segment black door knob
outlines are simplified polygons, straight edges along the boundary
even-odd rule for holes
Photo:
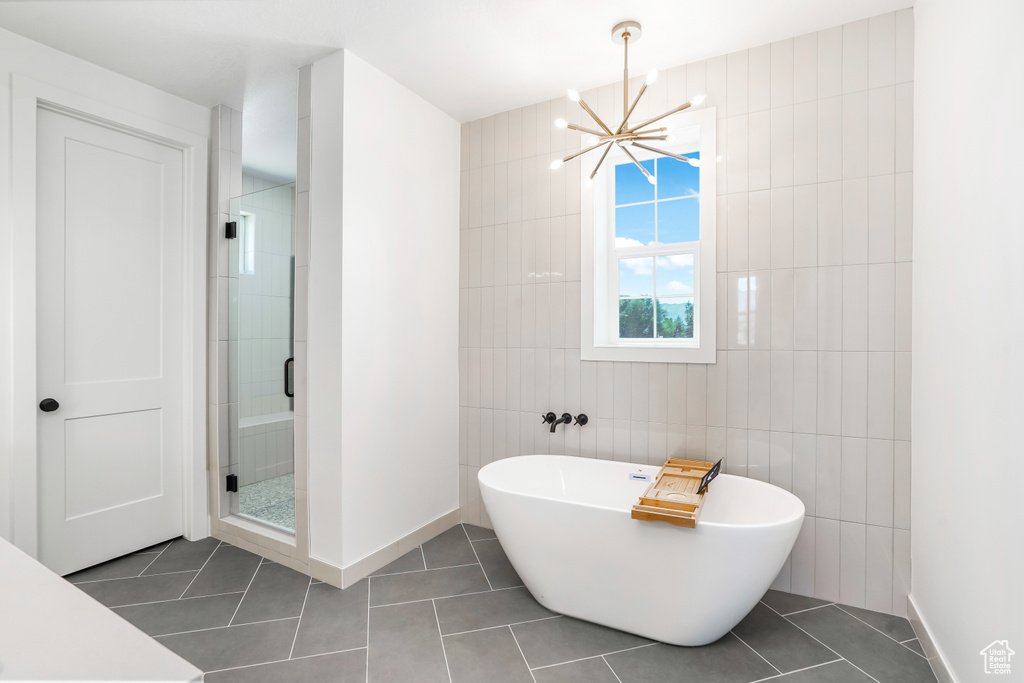
[[[51,398],[46,398],[41,401],[39,405],[40,409],[44,412],[51,412],[56,411],[59,407],[59,403],[55,399]]]

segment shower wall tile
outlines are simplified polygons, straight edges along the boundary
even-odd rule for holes
[[[464,124],[460,288],[460,471],[467,488],[462,497],[465,522],[487,523],[474,475],[490,459],[546,452],[658,465],[666,457],[725,458],[726,472],[767,480],[798,495],[808,515],[792,554],[775,584],[790,591],[905,614],[909,561],[913,63],[913,12],[908,9],[663,71],[635,115],[652,116],[679,100],[705,92],[718,117],[718,355],[716,364],[580,362],[581,215],[578,159],[552,172],[551,160],[579,147],[579,136],[551,126],[555,117],[583,123],[586,115],[563,97]],[[611,84],[582,94],[602,117],[621,110],[621,88]],[[589,415],[588,426],[559,426],[553,438],[539,416],[547,412]]]
[[[791,582],[790,591],[803,595],[815,595],[815,518],[806,516],[790,557],[791,563]]]
[[[889,527],[867,525],[866,529],[865,568],[865,602],[864,607],[870,610],[889,613],[893,612],[893,529]]]
[[[913,118],[913,88],[912,83],[901,83],[895,87],[895,118],[894,123],[895,169],[897,173],[911,171],[913,167],[913,138],[912,134]]]
[[[292,401],[283,394],[281,379],[285,360],[291,356],[291,339],[305,340],[305,306],[296,306],[294,323],[289,317],[292,296],[305,298],[305,268],[296,269],[295,293],[290,288],[292,266],[291,259],[294,235],[295,213],[297,206],[304,203],[308,209],[308,192],[301,193],[302,201],[298,200],[291,186],[280,186],[276,181],[249,174],[242,174],[243,186],[251,189],[251,194],[243,195],[238,203],[241,211],[251,214],[256,224],[252,273],[240,269],[237,275],[241,312],[237,319],[241,326],[237,334],[241,342],[237,361],[240,366],[253,368],[253,382],[240,385],[240,414],[242,418],[283,412],[292,409]],[[302,219],[308,221],[308,211]]]
[[[896,441],[893,445],[893,462],[894,466],[893,477],[893,487],[894,491],[893,504],[893,526],[897,529],[910,530],[911,474],[911,446],[909,441]]]
[[[865,607],[866,563],[866,525],[840,522],[840,585],[839,602],[856,607]]]
[[[841,554],[840,521],[818,517],[815,522],[814,565],[815,563],[813,596],[827,601],[838,601],[840,596],[840,560]]]

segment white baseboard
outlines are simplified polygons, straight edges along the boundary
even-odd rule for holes
[[[311,575],[315,578],[331,585],[344,589],[354,584],[400,557],[409,551],[454,526],[460,522],[461,511],[457,508],[424,525],[396,541],[342,568],[311,557],[309,566]]]
[[[309,575],[314,578],[330,585],[340,588],[342,587],[342,570],[338,567],[310,556],[309,565]]]
[[[915,603],[913,596],[908,596],[907,601],[909,621],[924,651],[930,665],[939,683],[960,683],[954,675],[940,649],[933,639],[925,621]]]

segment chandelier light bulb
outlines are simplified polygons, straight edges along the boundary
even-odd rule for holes
[[[700,167],[700,163],[699,159],[693,158],[688,158],[688,162],[692,167],[696,167],[698,168]]]
[[[562,167],[565,162],[561,159],[557,159],[552,161],[550,165],[550,169],[556,170]]]
[[[565,119],[559,118],[554,121],[554,125],[559,129],[563,129],[567,128],[568,124]]]
[[[658,69],[652,69],[647,75],[645,82],[648,86],[652,84],[657,80],[658,74]]]
[[[656,177],[652,175],[648,175],[647,178],[648,182],[653,185],[656,185]]]
[[[691,106],[698,106],[706,101],[707,95],[702,93],[694,96],[690,101]]]
[[[585,187],[588,188],[592,188],[593,186],[593,180],[592,178],[588,178],[585,183]]]
[[[574,102],[580,102],[581,97],[577,90],[569,89],[567,92],[567,97]]]

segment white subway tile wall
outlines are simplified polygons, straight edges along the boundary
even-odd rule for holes
[[[718,119],[719,352],[713,365],[589,362],[580,360],[580,161],[549,171],[549,161],[579,148],[579,136],[553,127],[555,117],[581,122],[580,108],[562,97],[464,124],[462,134],[460,313],[460,487],[463,521],[490,526],[476,486],[479,468],[495,459],[530,453],[554,453],[660,465],[667,456],[725,460],[726,472],[763,479],[797,494],[805,503],[808,518],[775,588],[905,616],[909,585],[911,256],[913,15],[910,9],[663,71],[634,116],[641,119],[704,91]],[[621,110],[621,87],[609,85],[582,94],[602,117]],[[553,436],[540,418],[547,411],[589,415],[587,427],[560,426]]]
[[[239,484],[243,486],[294,472],[294,441],[293,418],[289,418],[241,427],[239,431],[240,447],[240,459]]]

